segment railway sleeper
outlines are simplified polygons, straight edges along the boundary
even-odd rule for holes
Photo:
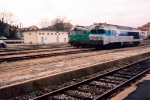
[[[88,96],[84,96],[86,95],[84,93],[86,92],[81,92],[84,94],[80,94],[69,92],[71,91],[66,91],[65,94],[72,97],[85,100],[93,100],[92,95]],[[79,90],[78,92],[80,92]],[[76,90],[75,89],[75,91],[76,91]],[[91,93],[90,92],[90,94],[91,94]],[[90,98],[90,96],[91,96],[91,97]]]
[[[103,93],[103,91],[101,91],[101,89],[95,86],[86,85],[88,88],[83,87],[85,86],[85,84],[82,88],[81,86],[76,88],[78,90],[83,92],[87,92],[88,94],[88,92],[93,93],[96,95],[99,95]]]
[[[128,79],[132,77],[132,76],[127,75],[115,74],[117,73],[113,74],[113,76],[117,77],[124,78]]]
[[[113,80],[105,79],[99,79],[99,81],[107,83],[115,84],[116,85],[120,84],[120,81]]]
[[[128,80],[126,78],[122,78],[113,76],[106,76],[107,79],[113,80],[117,80],[121,82]]]
[[[131,75],[129,74],[133,75],[136,75],[137,73],[138,72],[128,71],[123,72],[125,71],[119,71],[115,73],[118,74],[125,74],[123,73]]]
[[[111,89],[112,88],[114,84],[111,84],[110,82],[110,84],[99,81],[93,81],[95,82],[90,82],[89,85],[98,87],[99,88]]]
[[[119,74],[127,76],[134,76],[138,73],[133,73],[135,72],[131,73],[127,73],[129,72],[123,73],[116,72],[118,73],[115,74]]]
[[[113,84],[113,85],[115,84],[115,85],[117,85],[123,82],[119,80],[116,79],[111,79],[111,78],[105,78],[106,80]],[[114,84],[113,83],[114,83]]]
[[[65,94],[59,94],[61,95],[57,94],[59,95],[51,96],[47,99],[50,100],[70,100],[76,99],[74,97],[69,96]],[[81,99],[77,99],[77,97],[76,100],[80,100]]]

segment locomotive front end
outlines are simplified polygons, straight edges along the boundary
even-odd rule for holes
[[[81,46],[86,45],[89,40],[88,36],[90,33],[90,29],[87,27],[82,26],[78,26],[70,30],[69,38],[69,42],[68,43],[73,46],[77,47]]]
[[[92,28],[91,33],[89,36],[90,44],[95,47],[98,46],[104,45],[103,44],[105,34],[105,30],[103,29],[93,29]]]

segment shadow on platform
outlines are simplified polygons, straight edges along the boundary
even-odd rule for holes
[[[150,80],[145,80],[141,82],[136,85],[137,87],[137,89],[131,93],[125,98],[122,100],[150,100]]]

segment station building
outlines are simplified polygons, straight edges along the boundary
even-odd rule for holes
[[[23,31],[24,39],[24,43],[29,44],[41,44],[56,43],[67,43],[68,41],[68,31],[56,31],[44,29],[38,29],[36,30],[25,30]]]

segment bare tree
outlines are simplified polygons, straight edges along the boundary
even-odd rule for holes
[[[14,20],[15,18],[13,14],[13,13],[5,11],[6,12],[2,11],[4,12],[0,12],[0,19],[3,18],[4,18],[4,22],[10,24],[12,24],[12,22],[16,21]]]
[[[52,26],[51,27],[55,30],[68,30],[72,28],[72,24],[71,26],[70,21],[68,21],[67,22],[66,17],[57,17],[57,18],[51,21]]]
[[[41,19],[41,22],[40,20],[39,24],[41,28],[46,28],[50,26],[50,20],[46,18],[45,19]]]

